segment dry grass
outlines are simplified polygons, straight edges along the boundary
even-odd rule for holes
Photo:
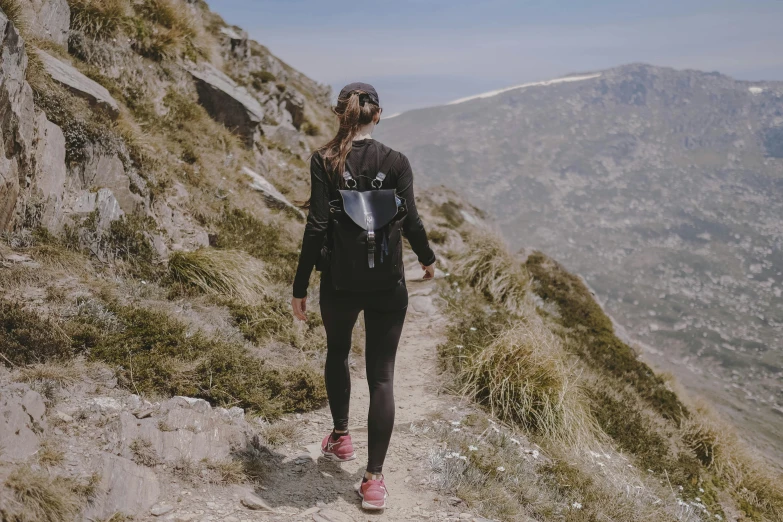
[[[294,421],[282,421],[266,425],[260,430],[260,434],[265,443],[271,446],[279,446],[288,443],[296,442],[302,434],[302,428],[300,424]]]
[[[244,466],[242,462],[237,460],[233,460],[215,461],[207,460],[203,463],[207,471],[207,478],[210,483],[222,485],[238,484],[244,482],[247,478],[244,470]]]
[[[57,466],[63,463],[65,458],[64,452],[51,440],[44,440],[41,444],[39,449],[36,455],[38,462],[41,466]]]
[[[458,258],[453,267],[453,271],[466,279],[468,283],[482,293],[493,302],[504,304],[511,313],[520,313],[524,310],[525,296],[529,287],[530,277],[521,262],[510,252],[506,243],[498,233],[488,229],[481,229],[470,232],[467,239],[467,247],[465,253]]]
[[[74,481],[61,477],[51,476],[43,472],[35,471],[24,465],[14,470],[5,481],[5,486],[11,490],[13,497],[7,501],[6,505],[0,508],[0,513],[2,520],[12,522],[60,522],[74,520],[80,511],[83,501],[78,492]]]
[[[87,36],[97,39],[107,39],[116,36],[124,27],[130,12],[127,0],[68,0],[71,11],[71,29],[84,32]]]
[[[37,364],[17,369],[13,377],[16,382],[23,382],[31,384],[48,382],[60,387],[66,387],[78,381],[80,378],[84,369],[77,366],[71,362],[61,362],[47,361]]]
[[[501,333],[482,350],[473,353],[465,358],[458,371],[458,379],[463,383],[461,392],[475,401],[486,405],[494,415],[505,421],[517,423],[531,432],[553,440],[562,440],[574,445],[593,441],[593,434],[599,432],[586,407],[577,382],[578,376],[574,368],[568,363],[558,337],[553,334],[540,319],[532,316],[529,320],[519,321]]]
[[[719,417],[706,402],[696,402],[691,416],[683,422],[681,430],[683,439],[692,449],[704,465],[714,472],[725,485],[727,490],[738,503],[740,507],[752,520],[775,521],[783,520],[783,475],[771,467],[738,436],[735,428]]]
[[[0,0],[0,9],[19,31],[23,31],[25,27],[25,21],[23,18],[24,13],[21,5],[18,0]]]
[[[184,285],[197,288],[205,293],[235,299],[248,304],[252,304],[264,298],[268,283],[263,263],[242,251],[204,248],[193,252],[177,252],[169,258],[169,271],[174,280]]]

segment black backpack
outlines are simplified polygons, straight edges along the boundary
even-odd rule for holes
[[[398,196],[395,189],[383,189],[383,183],[397,155],[393,150],[388,155],[375,178],[371,182],[372,189],[361,192],[357,190],[357,182],[347,170],[343,175],[346,189],[339,190],[339,199],[330,202],[332,248],[324,247],[321,266],[329,272],[334,288],[338,290],[369,291],[389,289],[400,283],[404,277],[402,253],[402,225],[407,214],[405,200]]]

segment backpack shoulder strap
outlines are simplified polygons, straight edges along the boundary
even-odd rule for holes
[[[383,162],[378,173],[375,178],[372,182],[372,186],[377,189],[380,188],[382,183],[386,178],[390,170],[394,163],[399,157],[399,153],[393,150],[390,150]]]

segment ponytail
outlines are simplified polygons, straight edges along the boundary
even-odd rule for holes
[[[339,128],[334,138],[319,149],[330,181],[338,186],[342,186],[344,182],[342,175],[345,169],[346,158],[351,150],[353,139],[360,128],[374,121],[376,116],[380,114],[380,107],[370,102],[369,97],[363,90],[352,91],[347,97],[338,98],[337,104],[332,111],[338,116]]]

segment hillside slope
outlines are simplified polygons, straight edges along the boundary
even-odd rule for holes
[[[349,522],[365,516],[351,487],[361,474],[360,460],[341,466],[318,459],[318,442],[330,426],[322,373],[326,342],[315,294],[307,323],[294,322],[290,312],[290,289],[304,221],[298,202],[308,195],[307,153],[334,130],[327,89],[292,69],[195,0],[0,0],[2,47],[0,58],[0,227],[0,518],[3,522],[312,520]],[[706,406],[678,392],[675,381],[655,373],[621,340],[583,281],[541,253],[515,257],[478,209],[447,188],[419,192],[419,205],[442,268],[435,281],[421,282],[415,256],[405,255],[411,304],[398,366],[398,424],[387,467],[393,502],[384,517],[391,520],[631,521],[782,520],[783,480]],[[362,380],[362,325],[354,337],[353,378]],[[358,412],[350,425],[360,444],[366,429]],[[357,388],[353,412],[367,405],[367,391]]]
[[[384,122],[378,129],[378,138],[408,152],[422,182],[451,186],[497,219],[514,247],[540,248],[584,276],[605,303],[609,313],[646,347],[647,356],[661,367],[675,373],[687,387],[715,397],[734,418],[764,441],[770,455],[780,460],[783,401],[781,354],[783,343],[783,157],[783,83],[743,82],[715,73],[683,71],[637,64],[526,86],[450,105],[408,112]]]

